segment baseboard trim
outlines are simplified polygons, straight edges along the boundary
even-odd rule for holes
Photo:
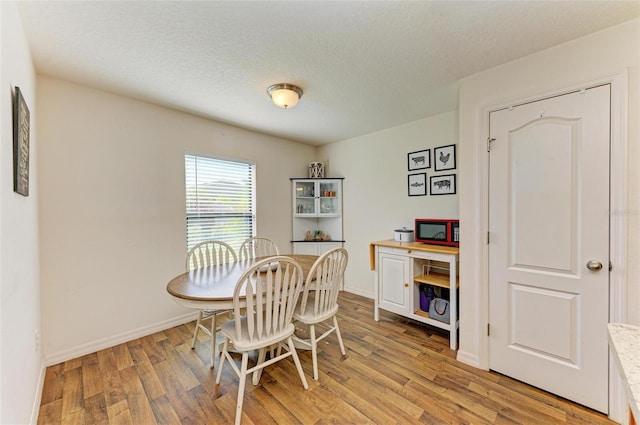
[[[47,367],[53,365],[89,354],[107,348],[142,337],[192,321],[197,318],[197,313],[191,312],[180,316],[160,322],[121,333],[110,337],[104,338],[74,347],[70,349],[49,354],[45,356],[44,362]]]
[[[460,350],[459,349],[456,359],[461,362],[474,367],[481,369],[485,369],[480,366],[480,360],[478,356],[471,353]]]
[[[46,373],[46,367],[44,357],[41,361],[39,376],[36,388],[36,393],[34,401],[32,408],[31,418],[29,423],[32,425],[36,425],[38,421],[39,415],[39,410],[41,403],[45,377]]]
[[[372,299],[374,299],[374,294],[369,292],[362,291],[352,288],[348,287],[344,287],[344,291],[367,298]]]

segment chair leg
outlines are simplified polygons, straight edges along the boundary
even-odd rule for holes
[[[195,347],[197,337],[201,322],[203,315],[202,309],[201,311],[200,309],[199,313],[195,328],[191,346],[191,349],[194,349]]]
[[[346,351],[343,342],[337,320],[336,316],[333,316],[333,322],[336,333],[338,339],[341,352],[343,356],[346,355]]]
[[[217,327],[216,318],[216,314],[213,314],[211,318],[211,347],[210,364],[210,368],[213,369],[214,367],[214,361],[215,355],[217,351],[216,347],[216,325]]]
[[[308,389],[308,384],[305,377],[295,346],[294,346],[292,337],[290,336],[288,339],[287,343],[297,369],[302,382],[305,389]]]
[[[248,362],[248,356],[249,352],[243,352],[241,368],[239,379],[239,385],[238,390],[236,412],[235,421],[235,425],[240,425],[241,421],[243,400],[247,374]]]
[[[218,384],[220,383],[223,368],[228,348],[229,339],[225,337],[225,340],[223,344],[223,348],[221,353],[220,356],[220,360],[218,370],[218,374],[217,372],[215,383]]]
[[[253,385],[258,385],[262,374],[263,368],[260,368],[254,371],[252,381]],[[266,356],[266,348],[264,347],[259,350],[259,352],[257,362],[256,364],[259,365],[265,362]],[[273,347],[271,350],[273,351]]]
[[[312,354],[313,373],[314,381],[319,379],[318,371],[317,352],[317,344],[315,328],[315,324],[310,324],[309,328],[310,334],[310,338]]]

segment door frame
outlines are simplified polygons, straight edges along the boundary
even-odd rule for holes
[[[609,288],[609,322],[626,322],[627,266],[627,203],[628,169],[627,164],[628,140],[628,71],[624,69],[616,73],[605,75],[588,81],[530,96],[487,105],[480,108],[479,123],[480,130],[478,134],[489,136],[489,114],[498,110],[582,90],[588,88],[607,84],[611,85],[610,198],[610,260],[613,265],[610,275]],[[480,174],[478,222],[482,227],[475,242],[478,246],[478,267],[479,285],[478,316],[475,322],[476,331],[479,338],[478,367],[489,370],[489,338],[487,334],[487,326],[489,322],[489,252],[487,243],[489,208],[488,198],[489,184],[489,154],[486,148],[487,139],[478,141],[483,148],[484,154],[478,156],[477,168]],[[609,417],[613,420],[622,423],[626,420],[626,398],[622,380],[617,372],[610,351],[609,358]]]

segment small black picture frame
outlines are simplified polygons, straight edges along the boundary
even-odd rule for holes
[[[417,174],[412,174],[408,175],[408,196],[424,196],[427,194],[426,185],[426,173],[419,173]]]
[[[444,146],[438,147],[434,149],[434,164],[435,171],[439,171],[452,170],[456,168],[456,145],[448,145]]]
[[[421,169],[427,169],[431,167],[430,158],[430,149],[424,149],[426,150],[417,151],[408,153],[408,171],[411,171]]]
[[[13,106],[13,171],[14,191],[24,196],[29,196],[29,144],[30,122],[30,113],[25,100],[19,87],[15,86],[15,90]]]
[[[450,175],[439,175],[430,177],[430,195],[448,195],[456,193],[456,177],[455,173]]]

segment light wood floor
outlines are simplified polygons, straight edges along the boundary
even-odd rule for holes
[[[328,343],[322,343],[319,358],[320,380],[313,381],[310,352],[299,352],[310,388],[304,391],[291,357],[266,368],[258,386],[247,384],[243,412],[243,424],[596,424],[613,424],[605,416],[501,375],[472,368],[456,361],[455,352],[450,350],[446,334],[390,313],[382,312],[380,322],[373,321],[373,301],[352,294],[341,293],[339,320],[348,354],[342,358],[335,336],[328,337]],[[194,350],[190,350],[190,340],[194,326],[192,322],[47,368],[38,424],[231,424],[234,418],[238,379],[227,365],[220,386],[216,388],[214,372],[208,367],[209,351],[204,334]]]

